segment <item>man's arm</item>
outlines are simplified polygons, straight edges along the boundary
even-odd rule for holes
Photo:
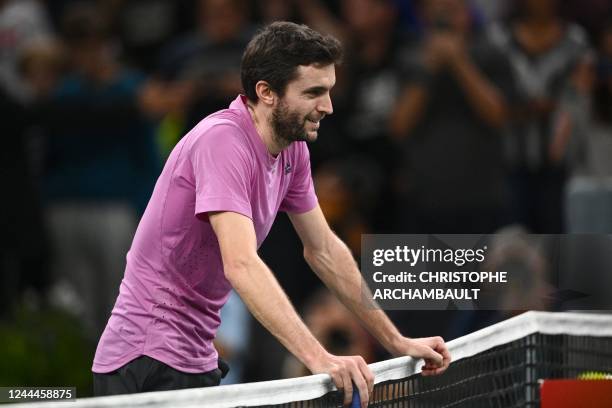
[[[366,284],[363,280],[351,253],[347,247],[330,229],[322,213],[321,208],[317,206],[314,210],[301,214],[290,214],[290,218],[304,245],[304,257],[313,270],[342,302],[360,319],[366,328],[388,351],[397,356],[406,355],[424,359],[426,364],[423,368],[423,375],[442,373],[447,367],[450,362],[450,355],[443,340],[439,337],[435,337],[420,339],[410,339],[402,336],[387,316],[384,311],[377,307],[369,294]],[[367,296],[362,296],[362,290],[367,290]]]
[[[414,129],[421,119],[426,107],[428,98],[428,92],[424,84],[413,83],[406,86],[402,91],[396,103],[395,108],[390,117],[389,126],[389,132],[392,138],[396,140],[402,140]]]
[[[507,108],[504,99],[499,91],[492,82],[487,79],[473,62],[469,58],[466,53],[461,53],[455,59],[453,67],[458,79],[466,94],[468,100],[482,120],[491,126],[496,127],[501,127],[507,119]]]
[[[480,119],[489,125],[495,127],[500,127],[504,125],[508,117],[505,99],[499,89],[485,75],[472,60],[464,43],[464,39],[451,33],[438,34],[438,46],[451,70],[455,74],[458,83],[462,88],[466,95],[468,101]]]
[[[352,397],[352,381],[358,387],[363,407],[365,407],[373,387],[373,375],[362,358],[358,356],[346,357],[333,355],[327,352],[307,328],[294,309],[286,295],[269,269],[259,257],[256,250],[256,237],[252,221],[244,215],[232,212],[209,213],[210,222],[219,242],[225,275],[253,315],[268,330],[313,373],[328,373],[337,387],[345,392],[345,403],[349,403]]]

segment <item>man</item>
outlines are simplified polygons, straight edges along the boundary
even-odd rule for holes
[[[449,364],[450,356],[441,338],[410,339],[402,337],[383,312],[361,300],[362,280],[350,251],[330,230],[318,205],[311,179],[308,150],[304,141],[315,142],[321,119],[332,112],[330,91],[335,82],[335,65],[341,58],[341,47],[337,40],[293,23],[273,23],[262,30],[248,45],[242,60],[242,81],[246,96],[241,95],[226,109],[209,116],[184,137],[172,152],[158,181],[127,258],[127,268],[115,308],[99,344],[93,366],[95,393],[99,395],[217,385],[219,381],[218,356],[212,344],[219,322],[219,312],[233,286],[256,318],[313,373],[328,373],[337,387],[344,390],[346,404],[350,401],[354,382],[365,407],[373,387],[373,375],[361,356],[335,356],[326,351],[301,321],[272,273],[258,256],[257,249],[270,229],[278,210],[287,212],[303,243],[305,259],[324,282],[361,320],[366,328],[392,353],[425,358],[424,374],[442,373]]]

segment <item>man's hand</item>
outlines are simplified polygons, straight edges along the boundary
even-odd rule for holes
[[[424,60],[427,67],[433,72],[438,71],[442,66],[451,65],[455,63],[465,56],[465,45],[461,36],[446,32],[442,33],[434,33],[427,39],[424,50]]]
[[[353,382],[358,389],[362,407],[366,408],[369,400],[370,395],[372,395],[374,384],[374,375],[367,365],[364,359],[360,356],[337,356],[327,353],[307,366],[313,374],[326,373],[330,375],[336,387],[342,392],[344,392],[344,404],[347,405],[351,402],[353,393]]]
[[[422,375],[426,376],[431,375],[435,375],[443,373],[448,367],[451,361],[451,356],[442,337],[431,337],[414,339],[403,337],[393,352],[398,355],[407,355],[416,358],[424,358],[425,364],[422,368]]]

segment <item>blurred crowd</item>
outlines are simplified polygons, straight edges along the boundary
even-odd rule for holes
[[[316,143],[310,145],[313,174],[319,202],[331,226],[359,259],[362,233],[493,233],[515,225],[526,233],[612,232],[612,3],[607,0],[207,0],[0,0],[0,91],[2,142],[0,153],[0,177],[5,197],[0,203],[2,234],[0,245],[0,300],[3,319],[10,319],[15,306],[27,301],[37,307],[58,306],[78,317],[93,345],[106,323],[122,278],[127,249],[165,159],[178,140],[203,117],[228,105],[240,91],[240,61],[243,48],[260,25],[277,20],[300,22],[340,38],[347,51],[332,96],[335,113],[324,120]],[[372,360],[383,356],[359,327],[346,322],[344,307],[330,299],[302,260],[301,247],[286,216],[281,214],[260,252],[312,329],[331,348],[363,354]],[[237,298],[228,304],[217,346],[234,366],[234,381],[269,379],[302,371],[258,325],[253,323]],[[392,316],[407,335],[459,335],[472,328],[465,320],[488,322],[488,316],[469,316],[458,323],[457,316],[402,312]]]

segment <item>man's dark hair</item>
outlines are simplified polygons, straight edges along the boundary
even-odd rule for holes
[[[256,83],[261,80],[268,82],[272,90],[281,96],[283,95],[287,84],[297,76],[297,67],[301,65],[307,66],[313,64],[323,65],[340,64],[342,57],[342,46],[337,39],[329,35],[323,35],[306,26],[288,22],[275,22],[262,28],[248,44],[242,58],[241,71],[241,78],[244,91],[249,100],[256,102],[258,98],[255,89]]]
[[[106,38],[110,32],[105,20],[101,16],[101,12],[97,7],[89,3],[76,3],[69,6],[65,11],[62,18],[60,30],[64,40],[70,44],[79,43],[90,40],[98,40]]]

